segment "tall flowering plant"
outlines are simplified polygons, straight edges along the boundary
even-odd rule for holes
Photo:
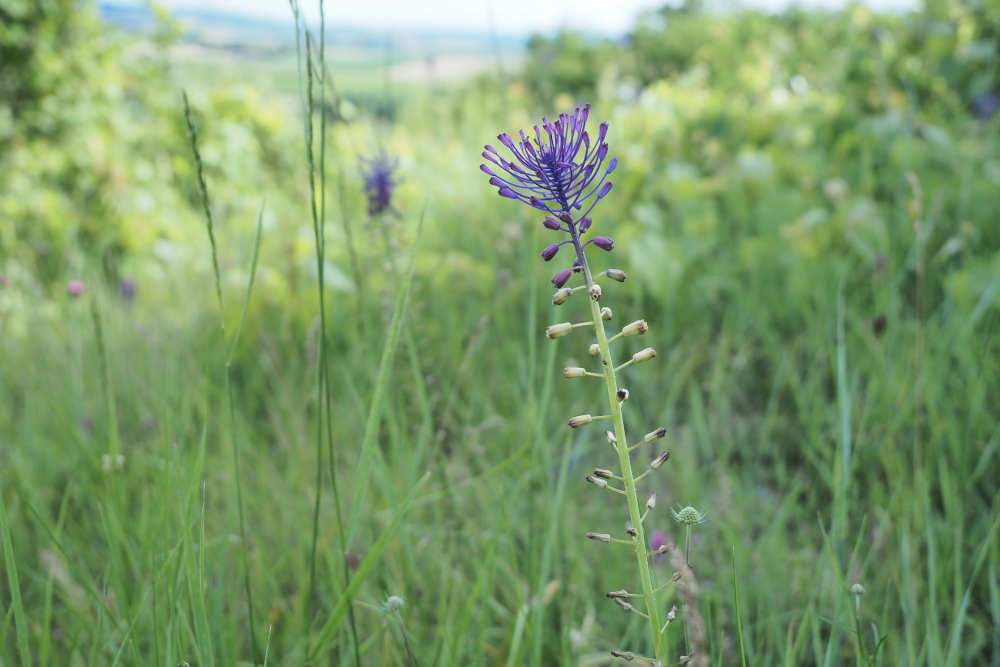
[[[629,519],[625,533],[618,537],[607,532],[588,532],[586,537],[600,543],[627,545],[634,554],[639,591],[623,589],[607,593],[608,598],[625,610],[648,619],[652,657],[617,648],[611,654],[627,661],[637,660],[656,665],[666,665],[664,632],[674,617],[673,610],[665,614],[658,600],[659,594],[672,580],[658,586],[650,561],[668,548],[648,549],[643,523],[656,504],[655,492],[640,502],[639,483],[668,460],[669,452],[659,453],[642,473],[634,474],[630,452],[664,438],[666,429],[657,427],[630,445],[623,420],[623,407],[630,393],[619,385],[619,372],[626,367],[653,359],[657,353],[649,346],[632,353],[620,364],[611,347],[648,332],[647,324],[642,318],[631,322],[609,337],[604,324],[612,319],[611,309],[601,305],[603,290],[598,280],[604,278],[622,283],[627,279],[624,271],[612,268],[593,275],[586,253],[590,245],[602,251],[612,251],[615,242],[608,236],[587,236],[593,224],[590,215],[598,202],[609,194],[613,186],[608,179],[618,165],[615,157],[608,160],[607,123],[601,123],[594,138],[586,128],[590,112],[589,104],[553,121],[544,118],[531,137],[522,130],[518,141],[505,132],[497,137],[511,157],[489,144],[481,155],[488,163],[480,167],[501,196],[525,203],[545,215],[542,226],[565,237],[545,247],[540,256],[546,262],[554,260],[563,246],[571,246],[572,263],[554,274],[552,304],[563,305],[578,291],[587,294],[590,319],[575,323],[566,321],[550,325],[545,332],[550,340],[566,336],[578,329],[591,329],[595,339],[588,352],[601,361],[596,371],[581,367],[566,367],[563,372],[566,378],[597,378],[604,381],[608,411],[605,415],[581,414],[568,419],[569,428],[577,428],[599,421],[611,422],[606,436],[617,455],[617,471],[597,467],[585,480],[603,492],[609,492],[626,501]]]

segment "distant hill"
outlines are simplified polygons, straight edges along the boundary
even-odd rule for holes
[[[327,42],[339,49],[356,49],[366,51],[391,51],[394,57],[403,60],[444,54],[457,55],[479,55],[494,49],[494,38],[485,31],[433,30],[422,29],[382,31],[361,27],[328,24],[326,28]],[[282,50],[294,46],[294,34],[290,19],[285,21],[208,9],[185,8],[171,13],[185,25],[184,40],[204,46],[236,50],[243,52]],[[101,17],[109,23],[131,32],[146,32],[155,29],[156,18],[148,7],[125,2],[99,1],[98,7]],[[503,54],[521,54],[527,40],[527,36],[498,35],[496,39]]]

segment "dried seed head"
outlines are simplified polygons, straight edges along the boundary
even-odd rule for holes
[[[609,443],[613,445],[617,445],[617,438],[611,430],[606,430],[606,437]]]
[[[573,417],[569,419],[568,423],[570,427],[574,428],[591,423],[594,420],[590,414],[581,414]]]
[[[608,269],[605,273],[607,277],[618,282],[622,283],[626,281],[627,277],[626,273],[619,269]]]
[[[624,597],[628,597],[628,591],[624,589],[619,589],[621,590],[608,592],[606,595],[606,597],[614,599],[615,598]]]
[[[397,595],[393,595],[388,597],[383,607],[386,611],[392,613],[400,610],[405,606],[405,602],[403,598]]]
[[[593,343],[589,346],[588,353],[592,356],[596,356],[600,354],[600,349],[598,343]]]
[[[563,322],[548,326],[546,330],[546,334],[548,338],[553,339],[561,337],[566,335],[572,331],[572,324],[569,322]]]
[[[656,494],[655,492],[651,494],[646,503],[646,509],[650,510],[654,508],[656,504]]]
[[[561,288],[554,293],[552,297],[552,303],[555,305],[560,305],[564,303],[569,299],[572,294],[571,290],[567,288]]]
[[[593,475],[604,479],[609,479],[613,477],[613,472],[610,470],[599,468],[595,468],[593,471]]]
[[[866,594],[866,589],[859,583],[855,583],[850,587],[849,592],[854,595],[858,596]]]
[[[677,608],[675,604],[668,613],[666,617],[667,622],[668,621],[672,621],[676,619],[676,612]]]
[[[655,351],[652,347],[648,347],[641,350],[633,355],[633,361],[637,363],[643,362],[653,358],[657,355]]]
[[[666,431],[665,427],[661,427],[657,429],[646,434],[642,440],[646,443],[650,443],[662,438],[666,436]]]
[[[566,367],[563,372],[565,378],[575,378],[584,377],[586,374],[586,369],[579,367]]]
[[[606,480],[593,475],[589,475],[584,479],[588,482],[600,488],[606,488],[608,484]]]
[[[633,606],[622,598],[616,597],[613,601],[620,606],[626,611],[631,611],[633,608]]]
[[[629,393],[627,389],[621,388],[617,392],[617,397],[620,403],[625,402],[629,397]]]
[[[655,470],[659,468],[669,459],[670,455],[670,451],[665,451],[658,456],[650,465],[651,468]]]
[[[592,532],[588,532],[586,535],[587,538],[592,540],[606,543],[610,543],[611,537],[609,534]]]
[[[600,313],[603,320],[611,320],[613,313],[610,307],[602,307]]]
[[[645,320],[637,320],[630,323],[621,329],[621,335],[626,337],[645,334],[648,330],[648,326]]]
[[[599,301],[602,295],[602,291],[601,286],[595,283],[589,289],[589,293],[591,297],[594,301]]]
[[[610,652],[612,656],[618,658],[622,659],[626,661],[634,661],[634,653],[627,651],[622,651],[615,649]]]

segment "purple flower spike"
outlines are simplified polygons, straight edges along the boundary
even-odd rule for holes
[[[553,218],[549,217],[543,220],[543,226],[548,229],[558,231],[562,228],[559,222]]]
[[[387,211],[392,211],[391,201],[394,188],[399,182],[395,180],[394,173],[398,166],[398,161],[390,157],[383,151],[379,151],[374,157],[367,159],[362,158],[362,172],[366,194],[368,199],[368,209],[369,215],[379,215]],[[481,165],[481,170],[495,178],[495,174],[485,165]]]
[[[556,243],[548,246],[542,251],[541,255],[544,261],[550,261],[557,253],[561,244]]]
[[[492,182],[501,196],[517,199],[537,209],[549,211],[555,218],[570,224],[574,223],[572,211],[585,210],[584,217],[597,201],[608,193],[611,185],[604,180],[616,167],[617,163],[613,158],[603,169],[609,146],[604,142],[608,129],[607,123],[602,123],[595,142],[586,130],[591,106],[587,105],[569,114],[561,114],[555,122],[545,118],[528,133],[521,131],[517,141],[508,133],[498,134],[498,141],[512,153],[513,160],[509,161],[501,157],[493,146],[486,146],[482,157],[500,169],[494,170],[482,164],[481,169],[486,173],[497,178],[500,183]]]
[[[559,288],[563,287],[572,275],[572,271],[568,269],[564,269],[553,276],[552,281],[553,285]]]
[[[612,238],[600,236],[602,237],[595,237],[592,241],[596,246],[606,251],[612,250],[614,246],[614,242]]]

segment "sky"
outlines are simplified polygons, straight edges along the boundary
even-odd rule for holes
[[[450,30],[485,30],[489,28],[491,15],[497,32],[508,34],[525,34],[535,32],[548,32],[565,26],[607,34],[621,34],[634,25],[635,18],[643,10],[665,5],[665,0],[360,0],[324,0],[327,25],[336,24],[375,28],[426,28]],[[171,9],[197,7],[283,20],[291,18],[288,0],[160,0],[160,4]],[[917,0],[874,0],[871,4],[885,9],[912,6]],[[767,9],[776,9],[788,4],[788,0],[747,0],[746,4]],[[842,6],[845,0],[798,0],[804,6]],[[315,18],[318,0],[299,0],[304,13]]]

